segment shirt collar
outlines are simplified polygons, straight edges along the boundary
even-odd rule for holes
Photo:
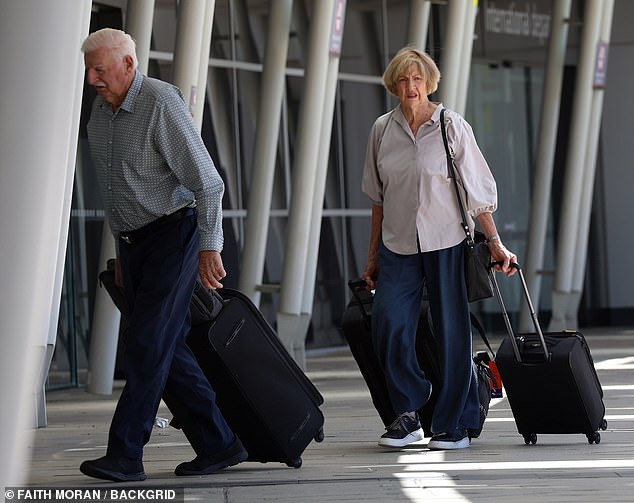
[[[432,123],[435,123],[440,120],[440,115],[441,111],[445,108],[442,102],[438,102],[435,110],[430,119]]]
[[[437,123],[440,119],[440,113],[443,108],[445,108],[442,102],[436,102],[437,106],[431,117],[429,123],[433,124]],[[400,103],[395,109],[398,113],[396,114],[395,119],[404,127],[409,128],[407,121],[404,116]]]
[[[123,102],[120,109],[124,110],[130,113],[134,113],[134,104],[136,99],[140,92],[143,79],[143,75],[137,70],[136,70],[134,78]]]

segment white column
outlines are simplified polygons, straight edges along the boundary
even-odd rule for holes
[[[326,90],[326,83],[329,55],[329,42],[334,0],[323,0],[313,4],[308,58],[303,90],[303,99],[300,106],[295,158],[293,172],[292,191],[284,256],[284,265],[281,288],[280,302],[277,319],[279,337],[301,367],[305,364],[304,340],[309,320],[300,316],[310,232],[311,213],[319,150],[319,136],[315,134],[315,124],[321,124]]]
[[[316,281],[325,191],[330,151],[334,107],[336,98],[340,56],[338,52],[331,52],[328,64],[326,83],[326,93],[324,98],[323,115],[321,122],[321,130],[319,134],[319,151],[311,213],[309,243],[307,254],[301,315],[311,321]],[[341,37],[343,34],[343,24],[345,20],[345,1],[339,0],[335,2],[335,9],[333,23],[340,23]]]
[[[410,0],[410,6],[408,32],[408,43],[422,51],[426,51],[426,44],[431,5],[431,0]]]
[[[173,63],[173,76],[172,81],[182,92],[188,107],[195,119],[196,104],[198,92],[199,72],[202,38],[205,20],[206,4],[201,0],[180,0],[178,8],[178,20]]]
[[[266,252],[272,194],[278,146],[281,110],[285,84],[285,72],[292,12],[293,0],[271,0],[266,49],[264,57],[261,84],[261,93],[258,110],[252,174],[248,199],[245,242],[241,263],[240,282],[239,288],[259,306],[261,294],[256,287],[262,282]]]
[[[539,272],[543,267],[553,175],[562,86],[571,7],[572,0],[556,0],[553,7],[549,44],[540,117],[537,159],[533,182],[526,256],[524,260],[519,256],[520,264],[523,260],[527,285],[530,292],[535,310],[539,309],[542,278]],[[519,326],[521,331],[533,330],[529,308],[522,302]]]
[[[112,394],[117,351],[120,320],[120,313],[115,306],[105,288],[97,284],[91,329],[88,370],[86,381],[86,391],[91,393],[108,395]],[[139,72],[147,74],[149,60],[155,0],[128,0],[126,16],[126,31],[135,40]],[[114,239],[105,215],[99,261],[99,271],[105,270],[108,259],[116,256]]]
[[[577,238],[576,253],[573,271],[573,278],[570,298],[566,318],[568,322],[576,325],[578,310],[583,288],[586,266],[592,206],[598,147],[599,142],[604,93],[603,88],[598,88],[593,91],[590,116],[591,118],[586,145],[584,182],[582,191],[580,207],[578,218],[579,224]],[[602,17],[600,32],[600,41],[606,44],[603,48],[606,52],[603,56],[607,57],[607,46],[610,41],[614,4],[614,0],[603,0]]]
[[[444,50],[442,58],[440,62],[440,69],[442,77],[440,82],[439,89],[440,97],[443,104],[449,108],[455,109],[461,71],[460,67],[462,59],[463,43],[465,18],[467,13],[467,1],[453,1],[448,3],[448,18],[444,43]]]
[[[460,62],[460,75],[456,91],[455,110],[462,115],[465,114],[471,66],[475,24],[478,0],[469,0],[467,4],[464,21]]]
[[[552,294],[552,317],[550,322],[549,331],[577,328],[570,325],[574,320],[567,320],[568,305],[572,288],[573,273],[577,252],[578,218],[580,210],[582,189],[584,183],[585,159],[591,109],[594,64],[601,20],[602,0],[588,0],[585,5],[583,30],[577,72],[571,124],[571,130],[566,167],[566,172],[558,239],[554,286]]]
[[[67,193],[69,176],[75,161],[83,72],[80,45],[88,30],[91,7],[90,0],[59,0],[55,2],[42,2],[37,0],[6,3],[0,22],[0,66],[11,71],[2,72],[0,94],[2,110],[0,144],[0,192],[0,235],[5,236],[0,242],[0,274],[3,301],[0,305],[0,331],[5,339],[0,355],[0,391],[3,412],[0,416],[0,487],[24,484],[34,413],[34,401],[39,348],[46,346],[54,315],[50,311],[58,305],[61,276],[57,271],[60,255],[66,251],[60,244],[68,226],[71,194]],[[41,75],[46,75],[46,92],[42,92]]]
[[[132,36],[136,43],[136,50],[140,73],[147,74],[151,41],[154,12],[155,0],[128,0],[127,5],[125,21],[126,32]]]
[[[199,73],[197,87],[197,97],[194,112],[194,121],[200,132],[202,128],[203,116],[207,84],[211,39],[214,15],[215,7],[215,0],[205,0],[205,11],[201,43],[199,67]]]
[[[88,365],[85,388],[87,392],[106,395],[112,395],[121,315],[104,287],[97,283],[91,331]],[[99,271],[105,270],[108,259],[116,257],[116,253],[114,239],[109,226],[106,215],[104,219],[102,234],[102,241],[99,259]]]

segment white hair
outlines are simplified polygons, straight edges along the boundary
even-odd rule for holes
[[[138,64],[136,52],[136,44],[133,38],[128,34],[120,30],[109,28],[104,28],[90,34],[84,41],[81,47],[81,51],[86,54],[91,52],[97,49],[104,48],[112,50],[113,56],[122,58],[126,56],[132,57],[135,70]]]

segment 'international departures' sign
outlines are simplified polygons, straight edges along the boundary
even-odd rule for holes
[[[549,0],[515,1],[508,0],[481,0],[479,5],[476,23],[476,37],[474,41],[474,56],[485,59],[514,62],[522,64],[534,64],[541,65],[545,64],[551,27],[553,2]],[[568,46],[574,46],[578,40],[578,30],[568,29]],[[579,19],[579,1],[573,1],[572,6],[571,19]]]

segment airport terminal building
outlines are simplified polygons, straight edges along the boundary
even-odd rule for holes
[[[57,65],[68,73],[75,101],[51,112],[69,115],[57,132],[69,146],[61,176],[51,174],[59,190],[46,192],[46,176],[38,199],[58,210],[54,217],[45,212],[31,215],[47,220],[46,229],[57,229],[47,242],[58,244],[59,256],[37,262],[36,270],[49,270],[46,298],[32,309],[54,306],[33,326],[30,341],[49,348],[33,368],[43,369],[45,387],[84,386],[91,378],[91,345],[96,340],[109,352],[105,369],[115,366],[119,318],[99,284],[98,275],[114,252],[87,144],[86,126],[94,91],[84,84],[79,44],[88,32],[105,27],[126,29],[138,42],[140,66],[149,75],[179,84],[210,153],[225,182],[224,213],[226,287],[239,288],[251,296],[300,362],[304,349],[341,345],[340,320],[349,298],[347,281],[360,275],[366,263],[370,225],[370,202],[361,191],[361,177],[369,131],[375,119],[397,104],[381,84],[381,73],[396,51],[409,43],[425,49],[438,63],[443,77],[434,99],[466,116],[498,183],[499,207],[495,217],[502,238],[524,266],[543,324],[556,328],[633,325],[634,309],[630,252],[634,245],[631,228],[634,145],[628,124],[634,108],[631,92],[634,4],[625,0],[437,0],[81,0],[55,3],[57,7],[28,1],[5,7],[3,42],[11,43],[11,15],[66,23],[60,43],[68,55],[76,43],[76,60]],[[507,304],[519,323],[525,323],[518,284],[501,281]],[[494,299],[473,306],[492,331],[502,327]],[[5,151],[1,189],[7,206],[15,200],[7,169],[12,160]],[[32,61],[30,79],[47,79]],[[29,255],[9,258],[3,254],[4,263],[27,260]],[[49,42],[37,38],[44,30],[30,33],[43,46]],[[37,247],[37,243],[25,241],[20,249]],[[15,123],[5,121],[2,134]]]

